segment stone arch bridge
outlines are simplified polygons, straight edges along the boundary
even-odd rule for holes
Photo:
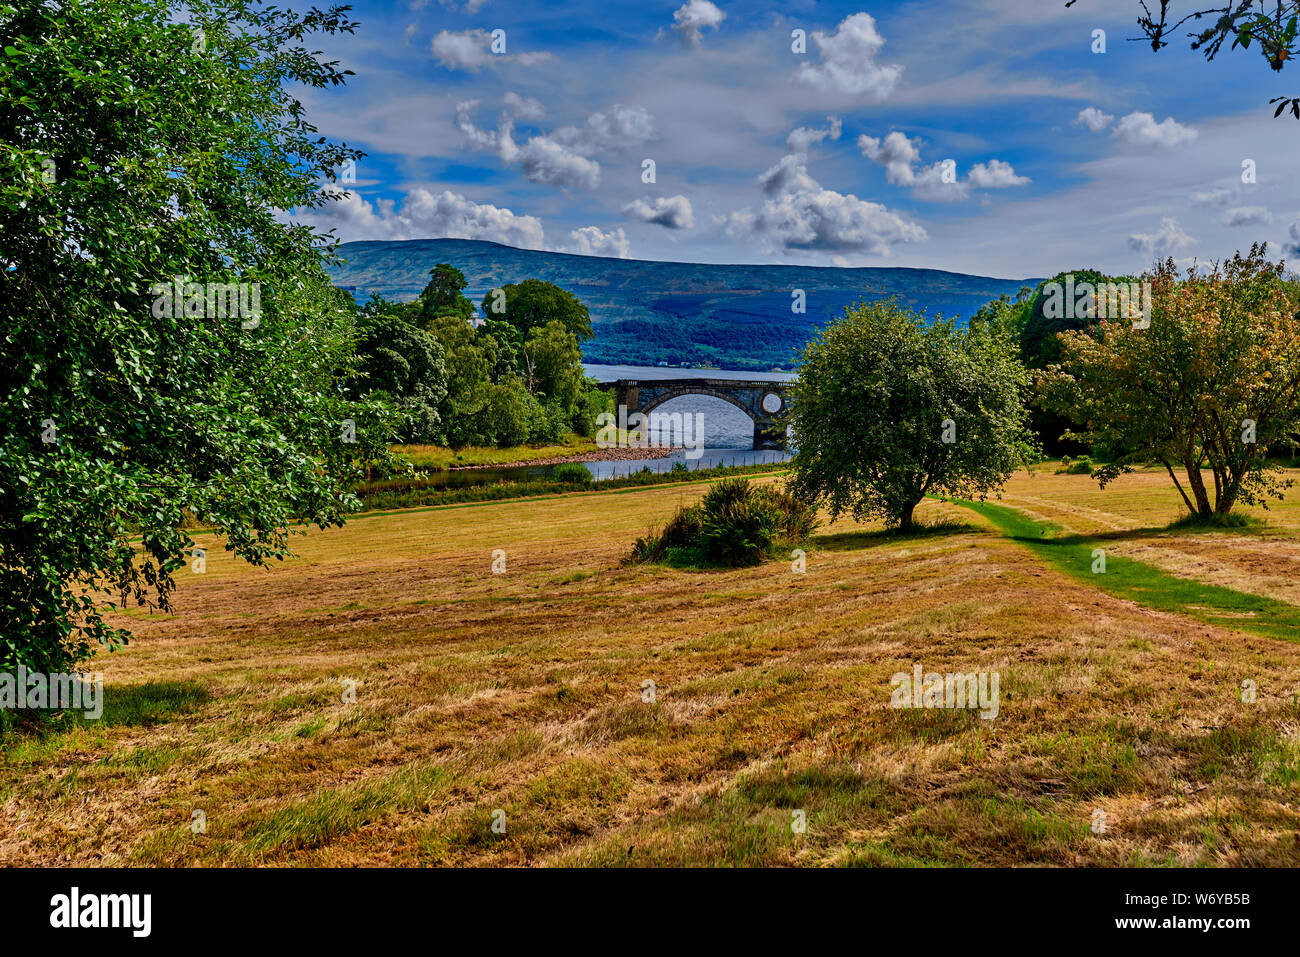
[[[790,382],[700,377],[684,378],[643,380],[625,379],[602,383],[600,387],[615,394],[615,405],[625,407],[629,415],[636,412],[647,415],[664,403],[681,396],[704,395],[721,399],[746,413],[754,423],[753,449],[783,449],[787,446],[785,429],[777,417],[786,410]]]

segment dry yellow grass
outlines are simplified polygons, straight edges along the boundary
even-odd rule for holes
[[[1048,566],[962,508],[928,502],[922,518],[970,522],[972,527],[895,539],[843,522],[821,531],[801,576],[786,562],[735,571],[696,572],[622,564],[635,537],[702,492],[702,484],[357,517],[347,527],[299,539],[300,559],[268,571],[239,566],[210,541],[207,573],[181,582],[176,616],[130,616],[137,637],[130,649],[96,660],[106,676],[109,716],[40,738],[6,738],[0,770],[0,863],[383,865],[452,864],[1300,864],[1299,644],[1246,635],[1119,601]],[[1012,482],[1006,501],[1081,531],[1154,527],[1177,516],[1160,481],[1137,475],[1102,493],[1086,477],[1039,474]],[[892,709],[890,676],[919,662],[928,671],[998,671],[1001,714],[991,723],[969,711]],[[1218,575],[1253,562],[1280,567],[1296,549],[1292,526],[1264,535],[1226,535],[1222,550],[1198,555]],[[1219,535],[1150,542],[1191,556]],[[1258,682],[1258,701],[1241,702],[1242,680]],[[194,809],[206,813],[207,833],[190,830]],[[1096,809],[1108,815],[1104,834],[1089,829]],[[505,550],[506,572],[492,573],[493,550]],[[793,811],[805,812],[807,832],[792,832]],[[343,702],[344,680],[356,681],[356,703]],[[493,833],[494,811],[504,812],[505,834]],[[655,703],[643,701],[643,682],[655,682]]]

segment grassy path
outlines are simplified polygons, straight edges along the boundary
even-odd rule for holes
[[[1152,608],[1184,615],[1204,622],[1283,640],[1300,641],[1300,606],[1257,595],[1174,576],[1152,565],[1105,553],[1104,572],[1093,572],[1102,540],[1069,532],[1049,522],[1031,519],[1015,509],[991,503],[950,500],[987,518],[1006,536],[1025,545],[1050,564],[1117,597],[1130,600]]]

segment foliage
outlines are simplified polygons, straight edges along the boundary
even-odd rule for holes
[[[517,284],[507,284],[498,290],[490,290],[484,297],[481,308],[484,316],[503,320],[515,328],[525,341],[531,331],[552,321],[558,321],[580,342],[591,339],[592,333],[589,310],[576,296],[555,284],[538,279],[527,279]]]
[[[443,433],[439,406],[447,395],[447,380],[442,346],[434,337],[410,322],[402,310],[376,298],[362,310],[357,322],[359,335],[357,346],[362,376],[354,386],[355,390],[379,393],[392,399],[405,420],[398,433],[401,441],[418,444],[437,442]]]
[[[1154,460],[1165,467],[1191,513],[1204,517],[1229,513],[1236,503],[1261,504],[1291,484],[1274,478],[1282,466],[1268,459],[1269,448],[1291,440],[1300,428],[1300,324],[1294,287],[1282,281],[1282,264],[1266,261],[1264,244],[1256,244],[1246,256],[1238,254],[1206,276],[1190,270],[1180,281],[1171,259],[1159,265],[1152,276],[1153,304],[1150,328],[1133,328],[1133,323],[1100,322],[1096,337],[1074,332],[1062,336],[1063,357],[1039,380],[1045,403],[1079,423],[1078,438],[1110,448],[1115,458],[1095,471],[1102,487],[1137,464]],[[1213,473],[1213,499],[1202,477],[1203,468]],[[1185,473],[1186,488],[1174,470]]]
[[[1095,467],[1090,457],[1085,454],[1074,459],[1068,456],[1062,457],[1061,468],[1057,470],[1055,474],[1077,474],[1092,475]]]
[[[574,491],[573,484],[547,479],[532,481],[504,481],[480,485],[449,487],[435,479],[413,477],[370,482],[359,487],[358,493],[368,509],[384,509],[507,500],[547,494],[557,494]],[[771,464],[758,464],[747,466],[731,466],[687,471],[674,469],[658,472],[644,468],[621,477],[593,481],[590,488],[601,492],[685,482],[696,482],[740,474],[771,474]]]
[[[638,539],[633,548],[633,561],[667,561],[677,564],[735,567],[755,565],[767,558],[775,557],[786,547],[806,541],[817,525],[816,509],[786,491],[769,486],[754,486],[748,479],[735,477],[724,479],[710,487],[698,505],[681,507],[660,532]]]
[[[1218,6],[1200,7],[1171,20],[1173,0],[1158,0],[1158,18],[1146,0],[1139,0],[1142,13],[1137,22],[1155,53],[1169,44],[1165,37],[1189,22],[1206,21],[1213,24],[1187,34],[1192,38],[1191,49],[1202,51],[1207,61],[1213,61],[1226,41],[1232,39],[1230,50],[1249,50],[1253,44],[1274,72],[1280,72],[1300,51],[1297,41],[1300,4],[1297,0],[1225,0]],[[1276,102],[1275,119],[1288,109],[1296,119],[1300,119],[1300,96],[1271,98],[1270,105]],[[1066,7],[1073,6],[1078,0],[1067,0]]]
[[[69,0],[0,6],[0,410],[0,671],[22,664],[48,671],[71,667],[99,646],[118,647],[129,635],[104,621],[103,612],[130,601],[168,609],[174,580],[195,546],[182,528],[195,519],[216,528],[234,554],[258,566],[289,553],[289,535],[303,522],[336,526],[359,503],[350,491],[362,463],[384,460],[394,418],[381,403],[349,401],[338,385],[353,374],[351,309],[342,307],[321,271],[321,249],[309,229],[284,224],[278,210],[324,205],[336,168],[361,154],[318,136],[289,90],[300,84],[319,89],[343,83],[347,72],[302,45],[308,34],[352,32],[345,7],[299,12],[233,0]],[[246,299],[232,317],[227,301],[209,285],[245,284]]]
[[[461,271],[446,263],[438,263],[430,272],[430,280],[419,296],[421,320],[426,324],[436,318],[442,316],[455,316],[465,321],[470,320],[474,312],[473,303],[462,294],[467,282]]]
[[[581,485],[590,485],[592,481],[592,474],[582,463],[572,462],[558,464],[553,470],[551,474],[556,481]]]
[[[1023,286],[1014,299],[1006,293],[1002,293],[999,297],[984,304],[970,317],[971,326],[987,326],[993,331],[1006,335],[1016,342],[1020,341],[1031,310],[1035,290],[1029,286]]]
[[[1009,337],[983,324],[961,331],[948,319],[927,325],[920,316],[886,300],[854,306],[806,346],[790,404],[790,420],[797,445],[791,489],[803,499],[827,503],[833,517],[848,512],[860,520],[872,515],[904,527],[911,526],[914,507],[930,493],[984,497],[1035,455],[1022,397],[1030,380]]]

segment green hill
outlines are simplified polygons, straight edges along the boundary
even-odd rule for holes
[[[584,347],[584,360],[595,363],[653,365],[662,362],[756,371],[789,366],[801,345],[852,301],[895,295],[904,304],[928,315],[969,317],[980,305],[1004,292],[1014,296],[1023,285],[1036,285],[1038,280],[1007,280],[926,269],[694,264],[617,259],[525,250],[483,241],[440,239],[432,240],[352,242],[340,247],[347,264],[334,270],[335,280],[363,301],[373,292],[398,300],[413,299],[427,282],[429,269],[443,261],[462,269],[469,283],[467,293],[477,303],[488,289],[532,277],[554,282],[579,296],[590,308],[596,337]],[[793,289],[806,291],[806,314],[793,314],[791,304]]]

